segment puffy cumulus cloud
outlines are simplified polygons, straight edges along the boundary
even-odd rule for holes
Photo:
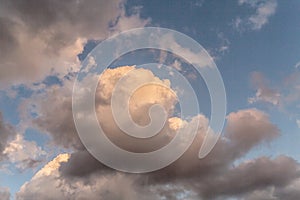
[[[170,87],[170,81],[166,79],[165,80],[161,80],[153,74],[150,70],[142,69],[137,69],[133,66],[127,66],[114,69],[107,69],[101,76],[97,90],[97,102],[99,117],[105,112],[100,110],[106,108],[102,108],[109,103],[109,108],[112,99],[112,95],[117,86],[118,88],[118,92],[122,94],[124,97],[130,93],[129,105],[129,109],[132,119],[142,125],[145,125],[149,123],[149,116],[146,114],[151,106],[155,104],[159,104],[163,106],[168,114],[172,114],[177,98],[175,93]],[[138,85],[142,85],[135,90],[131,91],[132,88],[128,86],[133,84]],[[122,81],[122,83],[117,85],[117,81]],[[145,82],[151,83],[144,85]]]
[[[256,91],[255,97],[252,97],[248,99],[248,102],[252,104],[252,103],[259,102],[264,102],[279,106],[281,98],[281,96],[279,92],[274,89],[270,88],[267,84],[267,81],[261,73],[257,72],[253,72],[251,76],[251,81]]]
[[[13,127],[9,124],[5,122],[4,121],[2,114],[2,112],[0,112],[0,161],[2,161],[5,157],[4,152],[3,152],[8,144],[16,135],[16,133]]]
[[[175,179],[180,177],[185,179],[197,177],[205,179],[220,173],[226,174],[232,164],[238,159],[244,156],[253,148],[259,145],[263,142],[271,139],[278,135],[278,130],[275,125],[271,124],[266,114],[260,111],[253,109],[248,109],[229,114],[227,121],[228,121],[224,136],[220,139],[210,154],[206,157],[199,160],[198,157],[199,148],[203,142],[208,126],[208,119],[204,116],[200,115],[194,119],[200,121],[200,124],[198,134],[190,148],[185,153],[185,154],[171,165],[157,173],[153,173],[153,179],[159,182],[172,181],[176,177]],[[191,121],[190,125],[195,122]]]
[[[173,117],[174,108],[177,102],[176,93],[171,89],[169,80],[161,80],[153,74],[150,70],[142,69],[138,69],[133,66],[126,66],[114,69],[107,69],[102,75],[100,79],[96,94],[96,109],[100,125],[108,137],[116,144],[121,147],[130,151],[139,152],[146,152],[155,150],[160,148],[172,138],[177,130],[176,128],[181,127],[185,122],[179,118]],[[117,86],[119,95],[124,96],[131,94],[129,101],[129,107],[130,116],[135,123],[143,126],[149,124],[150,120],[148,113],[151,106],[158,104],[164,108],[167,114],[167,119],[165,124],[161,131],[156,135],[146,140],[141,140],[137,138],[130,137],[123,132],[116,123],[111,108],[112,93]],[[151,83],[138,88],[133,92],[127,85],[144,83],[145,81]],[[130,119],[125,117],[119,119],[126,124]],[[115,102],[121,104],[124,98],[120,98]],[[122,81],[122,83],[117,85],[117,81]]]
[[[31,141],[24,140],[23,136],[19,134],[15,137],[15,139],[10,142],[6,147],[3,152],[3,154],[7,157],[9,161],[15,165],[18,169],[22,170],[26,170],[26,169],[35,167],[43,161],[43,158],[46,154],[47,153],[40,148],[35,142]]]
[[[239,111],[235,113],[230,113],[227,118],[226,136],[236,143],[235,145],[240,146],[240,150],[243,149],[247,152],[247,151],[260,142],[265,141],[270,141],[279,135],[279,129],[273,124],[269,121],[269,117],[261,111],[254,109],[245,110]]]
[[[138,89],[132,97],[129,106],[132,118],[138,123],[147,124],[149,117],[147,113],[151,105],[158,104],[162,105],[171,115],[176,101],[176,97],[173,92],[170,92],[170,84],[168,80],[161,80],[148,70],[142,69],[136,69],[132,66],[126,66],[113,69],[108,69],[101,75],[96,93],[96,102],[97,114],[103,128],[107,132],[109,137],[119,144],[120,143],[130,147],[130,143],[122,142],[124,140],[128,141],[129,137],[120,131],[113,118],[110,104],[111,100],[112,92],[118,80],[128,72],[134,69],[134,73],[130,73],[129,77],[123,85],[121,91],[125,93],[128,92],[126,85],[133,81],[147,80],[159,84],[166,86],[164,87],[154,84]],[[53,85],[45,89],[44,92],[39,92],[33,95],[31,99],[24,100],[21,106],[21,110],[24,122],[30,126],[38,129],[51,135],[53,139],[53,143],[62,147],[82,150],[83,148],[75,128],[72,112],[72,90],[74,77],[71,76],[70,79],[64,79],[63,85]],[[163,131],[171,135],[175,130],[177,120],[170,118],[167,122]],[[169,138],[161,133],[158,137],[154,137],[153,140],[158,141],[164,138],[164,140]],[[153,146],[147,145],[150,149],[156,148],[161,144],[157,142]],[[145,149],[144,144],[140,143],[140,148]],[[133,139],[133,143],[138,141],[138,139]]]
[[[268,23],[270,17],[275,14],[277,6],[277,0],[239,0],[239,5],[247,5],[254,9],[255,9],[255,13],[249,16],[248,18],[242,19],[239,17],[236,19],[235,24],[238,29],[245,27],[249,28],[253,30],[260,30],[264,25]]]
[[[1,200],[9,200],[10,198],[10,192],[8,188],[4,187],[0,187],[0,196]]]
[[[32,82],[41,80],[48,74],[54,70],[63,76],[70,71],[76,70],[80,64],[77,55],[82,52],[83,47],[87,40],[92,39],[98,40],[104,39],[113,33],[131,28],[144,26],[149,20],[140,19],[138,11],[129,16],[125,14],[124,1],[120,0],[105,1],[101,0],[86,1],[86,0],[75,1],[75,0],[64,2],[57,0],[53,1],[49,0],[41,2],[33,0],[27,1],[17,1],[1,0],[0,17],[0,23],[1,27],[0,34],[0,44],[1,42],[0,55],[0,78],[2,87],[6,85],[22,83],[28,81]]]

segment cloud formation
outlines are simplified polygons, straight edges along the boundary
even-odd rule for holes
[[[143,199],[156,199],[155,194],[150,196],[155,198],[147,198],[148,191],[144,190],[134,183],[135,180],[125,174],[115,172],[113,173],[95,173],[84,178],[80,177],[75,177],[69,178],[63,177],[59,171],[59,168],[63,163],[68,162],[69,156],[68,154],[61,154],[48,164],[35,175],[30,182],[25,183],[17,194],[17,200],[38,198],[47,200],[54,199],[112,199],[130,199],[134,200]],[[47,186],[44,185],[47,181]]]
[[[107,69],[100,78],[96,96],[97,114],[108,137],[121,148],[136,152],[145,152],[160,148],[173,138],[175,131],[181,123],[185,123],[187,127],[185,135],[189,136],[189,127],[193,127],[194,123],[199,122],[198,133],[194,142],[182,157],[169,166],[156,172],[140,175],[119,173],[105,166],[93,158],[84,147],[74,148],[74,152],[61,161],[60,156],[49,164],[31,180],[23,186],[17,195],[17,199],[27,199],[34,196],[43,199],[59,198],[80,199],[97,199],[101,198],[110,199],[183,199],[189,198],[194,199],[223,199],[229,197],[248,199],[271,195],[280,200],[281,196],[291,190],[295,196],[294,184],[300,178],[299,164],[291,158],[284,156],[274,158],[260,157],[249,161],[237,162],[242,158],[252,149],[261,144],[270,141],[279,135],[279,129],[270,122],[268,115],[256,109],[248,109],[230,113],[227,117],[227,124],[224,135],[219,141],[211,153],[203,159],[199,160],[197,156],[208,127],[208,119],[202,115],[195,116],[192,120],[187,122],[175,117],[171,117],[159,136],[148,141],[136,140],[125,135],[115,124],[110,108],[110,103],[112,92],[117,81],[130,70],[135,70],[137,76],[133,75],[126,81],[137,81],[143,78],[168,84],[168,80],[161,80],[156,77],[148,70],[125,66],[113,69]],[[53,137],[55,144],[67,147],[74,147],[74,145],[67,146],[68,141],[74,144],[79,143],[74,127],[70,124],[69,129],[52,129],[52,127],[63,127],[63,124],[69,123],[72,117],[70,107],[66,106],[69,102],[66,96],[56,95],[61,97],[57,100],[50,97],[58,93],[66,85],[50,88],[47,98],[43,97],[41,102],[38,98],[36,102],[45,105],[39,107],[41,115],[36,117],[33,122],[39,127],[39,120],[44,118],[43,129],[48,131]],[[167,91],[153,92],[147,89],[151,93],[150,101],[147,105],[143,90],[136,93],[135,100],[132,104],[131,114],[142,124],[148,119],[147,110],[150,104],[158,102],[168,108],[172,114],[172,107],[176,101]],[[53,123],[53,115],[60,116],[61,112],[66,115]],[[49,98],[56,109],[46,109]],[[35,190],[36,186],[50,185],[53,192],[49,194],[49,186]],[[66,104],[61,103],[63,98]],[[55,136],[59,130],[60,135]],[[123,92],[127,91],[125,86]]]
[[[2,112],[0,112],[0,161],[2,161],[3,160],[5,156],[3,151],[4,151],[7,145],[16,135],[16,133],[13,127],[9,124],[5,122],[4,121],[2,114]]]
[[[25,140],[22,135],[18,134],[19,135],[16,135],[15,139],[8,143],[6,147],[3,152],[3,153],[7,158],[10,162],[14,164],[16,168],[23,171],[27,169],[36,167],[37,166],[42,162],[44,158],[42,157],[46,156],[46,152],[41,149],[35,142]]]
[[[298,118],[299,120],[300,103],[299,105],[300,97],[300,72],[296,70],[296,71],[288,75],[281,81],[276,85],[270,86],[269,80],[260,72],[253,72],[251,76],[251,81],[253,86],[256,91],[255,96],[247,99],[250,104],[259,103],[264,103],[275,106],[279,111],[287,115],[293,120],[297,123]]]
[[[0,166],[6,169],[9,164],[13,164],[16,169],[23,171],[27,169],[36,167],[38,165],[43,161],[42,157],[46,155],[46,154],[35,142],[26,140],[24,139],[23,135],[17,133],[14,127],[8,123],[4,122],[4,120],[1,111],[0,113]]]
[[[276,133],[276,128],[262,118],[268,117],[259,111],[253,110],[245,110],[232,114],[229,118],[231,128],[226,129],[228,137],[221,140],[210,155],[202,160],[198,160],[196,156],[199,148],[198,144],[203,140],[204,132],[204,127],[200,127],[198,136],[192,147],[185,153],[183,157],[171,165],[157,172],[141,175],[133,175],[115,172],[99,163],[86,152],[79,152],[63,157],[67,158],[62,161],[58,161],[61,156],[59,156],[47,165],[30,181],[23,186],[17,195],[19,199],[25,199],[33,196],[37,196],[43,199],[59,198],[80,199],[97,199],[101,198],[110,199],[164,199],[162,198],[185,199],[180,197],[186,192],[187,198],[191,195],[196,199],[223,199],[229,197],[239,197],[242,199],[250,199],[270,195],[274,196],[274,199],[281,199],[283,195],[291,191],[291,196],[287,195],[287,198],[299,197],[294,185],[298,180],[300,176],[300,165],[294,160],[285,156],[280,156],[273,159],[263,157],[233,165],[236,159],[240,158],[245,154],[248,147],[244,148],[239,142],[246,141],[251,138],[252,148],[263,141],[273,138]],[[233,126],[249,122],[253,125],[252,131],[246,132],[239,128],[232,130]],[[49,189],[53,190],[50,197],[48,190],[49,186],[40,188],[39,190],[34,189],[38,185],[45,185],[50,182],[55,187]],[[266,193],[272,188],[272,194]],[[206,120],[200,116],[199,120]],[[118,185],[122,184],[122,190]],[[254,128],[258,126],[257,130]]]
[[[1,200],[10,200],[10,192],[8,188],[4,187],[0,187],[0,194]]]
[[[252,97],[248,99],[248,102],[252,104],[256,102],[263,102],[272,104],[276,106],[279,106],[281,100],[281,96],[279,92],[274,89],[270,88],[267,84],[267,81],[261,73],[257,72],[253,72],[251,76],[251,81],[256,91],[255,97]]]
[[[99,40],[104,39],[113,33],[131,28],[144,26],[150,20],[142,20],[139,16],[138,11],[129,16],[124,13],[124,0],[113,0],[108,2],[101,0],[85,1],[87,0],[75,1],[75,0],[64,2],[57,0],[53,1],[49,0],[41,2],[33,0],[27,1],[17,1],[1,0],[0,17],[1,32],[0,37],[1,48],[0,51],[0,71],[1,69],[0,79],[2,87],[10,84],[14,84],[41,81],[47,75],[54,71],[63,76],[69,72],[78,69],[80,63],[77,57],[82,51],[85,43],[90,39]]]
[[[275,14],[277,6],[277,0],[239,0],[239,5],[247,5],[251,7],[251,8],[255,10],[255,13],[249,16],[248,18],[242,19],[239,17],[236,19],[235,24],[236,28],[239,28],[237,29],[248,27],[253,30],[259,30],[265,25],[268,23],[270,17]]]

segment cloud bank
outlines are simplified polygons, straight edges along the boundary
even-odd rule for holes
[[[193,127],[193,123],[199,122],[198,132],[195,140],[190,148],[185,152],[183,156],[168,167],[152,173],[138,175],[117,172],[105,166],[93,158],[85,148],[80,144],[73,125],[71,119],[71,107],[65,105],[69,103],[66,96],[60,96],[56,99],[52,98],[53,94],[60,94],[59,90],[65,90],[67,85],[50,87],[46,97],[36,96],[36,104],[47,105],[48,100],[54,104],[55,110],[40,106],[39,115],[32,121],[36,126],[45,130],[53,136],[55,145],[72,148],[74,152],[69,155],[60,155],[43,168],[38,174],[25,184],[17,194],[17,199],[27,199],[34,196],[44,199],[113,199],[221,199],[233,197],[243,199],[280,199],[284,196],[291,199],[300,197],[295,186],[299,183],[300,171],[300,165],[292,158],[285,156],[280,156],[273,158],[259,157],[252,160],[238,161],[250,151],[256,147],[272,140],[280,135],[278,128],[270,122],[268,114],[256,109],[248,109],[230,113],[227,117],[227,124],[224,135],[219,141],[211,153],[205,158],[199,160],[197,156],[208,127],[208,119],[203,115],[196,116],[190,121],[183,121],[182,119],[170,116],[169,121],[157,137],[146,141],[136,140],[125,135],[119,130],[114,121],[110,109],[110,100],[113,88],[118,80],[129,70],[136,70],[138,76],[133,76],[128,79],[129,82],[147,78],[168,84],[167,80],[161,80],[156,77],[148,70],[125,66],[106,70],[100,79],[96,95],[97,114],[108,137],[117,145],[128,150],[138,152],[147,152],[162,146],[172,139],[178,124],[185,123],[189,127]],[[147,122],[147,108],[152,104],[158,101],[172,112],[173,106],[176,102],[172,96],[168,95],[167,90],[151,94],[152,101],[145,103],[143,90],[136,94],[135,101],[132,105],[131,114],[138,119],[143,119],[139,123]],[[63,124],[69,124],[69,129],[53,129],[53,127],[63,127]],[[54,113],[58,116],[64,116],[57,120],[52,117]],[[40,126],[40,119],[47,122]],[[188,128],[185,135],[189,136]],[[40,189],[36,190],[38,184]],[[67,145],[69,140],[71,145]],[[126,92],[126,86],[123,91]]]

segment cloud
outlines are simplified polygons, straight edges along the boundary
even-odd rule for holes
[[[16,135],[15,139],[8,143],[6,147],[3,152],[4,155],[7,156],[8,160],[15,165],[17,169],[24,170],[35,167],[43,161],[43,158],[46,154],[47,153],[40,148],[42,147],[38,147],[36,143],[32,141],[28,141],[24,139],[22,135],[18,134],[19,135]]]
[[[220,45],[218,49],[217,50],[219,53],[224,54],[229,51],[230,42],[226,37],[224,34],[224,33],[221,32],[217,34],[217,36],[220,41]]]
[[[233,164],[234,160],[241,156],[239,153],[241,147],[239,145],[235,146],[235,142],[228,144],[223,140],[209,157],[199,161],[196,157],[198,148],[193,147],[179,160],[170,166],[160,171],[142,175],[120,173],[105,167],[99,163],[86,152],[71,154],[61,154],[42,169],[28,182],[23,185],[17,195],[17,200],[28,199],[33,197],[37,197],[41,199],[58,199],[56,198],[81,199],[132,199],[184,199],[189,198],[189,194],[196,199],[223,199],[229,197],[234,197],[244,199],[259,199],[259,197],[274,196],[274,199],[282,199],[283,195],[288,199],[295,199],[300,198],[296,188],[300,178],[300,165],[294,160],[285,156],[280,156],[273,159],[262,157],[237,164]],[[237,115],[228,119],[234,123],[240,123],[249,111],[240,111]],[[230,136],[233,141],[235,136],[239,142],[243,138],[247,141],[247,137],[239,137],[234,134]],[[259,136],[262,140],[271,136],[266,133]],[[255,138],[259,137],[254,133]],[[198,120],[204,120],[203,117]],[[237,157],[231,154],[239,155]],[[251,144],[255,145],[256,141]]]
[[[13,127],[9,124],[5,122],[4,121],[2,114],[2,112],[0,112],[0,161],[2,161],[5,157],[4,152],[3,152],[8,144],[16,135],[16,133]]]
[[[35,92],[30,99],[24,99],[20,106],[20,110],[23,121],[24,126],[38,129],[39,130],[44,133],[48,133],[52,138],[52,143],[61,147],[66,148],[70,148],[81,149],[82,145],[76,131],[72,113],[72,92],[74,77],[70,76],[71,77],[63,79],[63,85],[54,85],[44,88],[42,85],[42,91],[38,86],[36,94]]]
[[[41,199],[68,199],[72,200],[79,199],[86,199],[93,200],[100,199],[115,200],[119,199],[146,200],[155,199],[156,195],[151,193],[133,182],[136,180],[125,174],[118,173],[116,172],[107,174],[95,173],[93,175],[82,178],[73,177],[71,180],[61,176],[59,168],[62,164],[68,161],[70,155],[64,154],[58,156],[37,173],[32,179],[32,180],[23,185],[18,193],[17,192],[16,199],[18,200],[38,198]],[[45,183],[47,183],[47,187],[43,187]]]
[[[296,69],[300,68],[300,62],[299,62],[294,66]]]
[[[264,112],[254,109],[247,109],[249,110],[244,110],[234,113],[230,113],[227,118],[226,136],[236,143],[235,145],[239,145],[241,147],[238,149],[243,149],[247,151],[255,145],[263,141],[270,141],[279,135],[279,131],[277,127],[272,124],[269,120],[269,117]]]
[[[284,97],[283,101],[287,103],[285,104],[296,104],[296,108],[299,104],[300,96],[300,72],[298,71],[296,71],[286,77],[285,78],[282,84],[283,84],[283,90],[284,90],[286,94]]]
[[[134,70],[120,89],[124,94],[129,92],[127,86],[132,81],[137,82],[147,80],[154,83],[165,85],[165,87],[161,87],[157,85],[152,85],[138,89],[131,99],[129,107],[132,118],[139,124],[143,125],[149,123],[149,116],[146,114],[151,106],[158,103],[163,106],[170,115],[173,111],[176,100],[176,96],[167,88],[170,84],[168,80],[161,80],[148,70],[142,69],[136,69],[133,67],[126,66],[115,69],[107,69],[101,76],[96,93],[96,103],[97,115],[104,130],[108,132],[108,136],[115,139],[118,144],[118,141],[130,148],[130,143],[122,142],[123,140],[128,141],[127,136],[122,133],[114,121],[110,105],[113,90],[117,81],[129,71]],[[78,136],[73,119],[72,108],[72,93],[74,77],[73,76],[69,79],[65,79],[62,85],[55,85],[48,87],[42,93],[40,90],[29,99],[23,101],[20,109],[22,113],[23,123],[26,123],[28,127],[36,128],[41,131],[51,135],[53,144],[57,145],[61,147],[82,150],[83,146]],[[151,146],[146,145],[149,149],[157,148],[158,142]],[[171,134],[172,130],[166,127],[165,131]],[[139,148],[145,148],[145,144],[141,143]],[[157,141],[164,135],[153,139]],[[166,126],[171,125],[171,120]]]
[[[300,119],[296,120],[297,125],[300,129],[300,120],[298,120]]]
[[[8,188],[4,187],[0,187],[0,194],[1,200],[9,200],[10,198],[10,192]]]
[[[107,167],[96,160],[81,144],[79,149],[75,144],[80,144],[73,124],[69,96],[67,91],[71,89],[67,78],[63,84],[47,88],[42,96],[36,95],[34,102],[38,111],[32,123],[37,127],[51,134],[55,145],[73,148],[73,153],[64,157],[49,163],[28,182],[22,186],[17,195],[17,199],[29,199],[34,196],[43,199],[57,198],[62,199],[97,199],[101,198],[108,199],[181,199],[193,198],[198,199],[223,199],[228,197],[247,198],[254,192],[258,196],[266,195],[270,188],[274,188],[274,196],[278,199],[285,193],[300,176],[298,163],[289,157],[281,156],[274,158],[261,157],[243,162],[237,162],[254,148],[277,137],[279,133],[278,128],[270,122],[268,115],[256,109],[248,109],[230,113],[227,117],[227,125],[223,136],[209,155],[203,159],[198,159],[199,148],[203,142],[210,121],[203,115],[199,115],[188,121],[172,116],[173,108],[176,100],[168,91],[161,88],[140,88],[133,96],[134,101],[130,102],[131,114],[138,123],[145,124],[148,119],[148,112],[149,105],[156,103],[162,104],[170,114],[168,121],[162,131],[156,136],[145,141],[130,137],[124,134],[114,122],[110,105],[113,90],[120,78],[131,71],[121,88],[120,92],[129,92],[126,86],[132,81],[148,80],[170,86],[169,80],[161,80],[150,71],[145,69],[137,69],[133,66],[125,66],[107,70],[101,76],[96,93],[96,108],[99,121],[108,138],[121,148],[135,152],[148,152],[160,148],[169,142],[174,136],[175,132],[181,124],[185,125],[187,137],[195,123],[199,122],[197,135],[191,147],[176,161],[167,167],[158,171],[142,175],[121,173]],[[70,126],[66,129],[61,128],[66,124]],[[51,103],[51,109],[47,107]]]
[[[182,45],[178,43],[174,37],[170,34],[165,34],[160,40],[160,46],[165,49],[169,49],[174,52],[180,52],[180,56],[185,59],[189,62],[194,65],[196,65],[199,67],[204,67],[202,68],[209,67],[213,67],[214,65],[213,60],[208,56],[206,51],[204,50],[198,51],[200,52],[195,52],[195,51],[185,46],[188,44],[186,44]],[[162,53],[160,60],[162,60],[164,56]]]
[[[251,76],[251,81],[256,91],[255,97],[252,97],[248,99],[248,102],[252,104],[256,102],[263,102],[272,104],[276,106],[279,106],[281,100],[281,96],[279,92],[274,89],[270,88],[267,84],[267,81],[261,73],[257,72],[253,72]]]
[[[248,27],[253,30],[259,30],[265,25],[268,23],[270,17],[275,14],[277,6],[277,0],[239,0],[239,5],[246,5],[250,6],[253,9],[255,9],[255,13],[244,19],[242,19],[238,17],[235,22],[235,26],[239,29],[244,27]]]
[[[3,117],[0,111],[0,162],[2,161],[0,168],[5,172],[8,172],[6,168],[12,164],[18,169],[22,171],[30,168],[34,168],[43,161],[42,155],[44,157],[46,153],[32,141],[28,141],[24,139],[23,135],[17,133],[17,132],[13,126],[3,121]]]
[[[70,155],[66,161],[56,166],[55,170],[49,172],[47,176],[39,174],[39,178],[34,178],[23,186],[17,196],[20,200],[36,196],[43,199],[52,198],[62,198],[79,199],[85,195],[92,199],[99,199],[99,196],[108,199],[122,198],[116,194],[122,194],[123,198],[156,199],[167,197],[177,198],[172,193],[181,194],[185,191],[189,191],[200,198],[208,198],[227,196],[239,196],[260,188],[264,189],[273,185],[287,184],[288,180],[292,180],[297,174],[295,168],[298,164],[290,158],[280,157],[273,160],[266,158],[261,158],[234,166],[233,162],[242,157],[254,147],[265,141],[269,141],[279,134],[278,129],[269,120],[266,114],[258,110],[249,109],[239,111],[228,115],[228,125],[224,136],[208,157],[201,160],[197,158],[198,152],[208,127],[208,119],[202,115],[195,117],[190,126],[198,119],[200,124],[196,140],[186,153],[178,160],[166,168],[159,171],[144,175],[130,175],[116,172],[106,167],[93,158],[86,150],[78,150]],[[108,70],[99,83],[98,100],[99,107],[108,105],[112,90],[115,83],[120,77],[134,67],[122,67]],[[135,143],[122,135],[118,135],[119,131],[114,128],[111,121],[111,116],[106,110],[105,121],[108,137],[112,137],[115,143],[123,148],[139,152],[151,150],[151,145],[143,143],[132,148]],[[50,188],[33,189],[38,185],[43,185],[47,182],[52,184],[54,193],[47,192]],[[178,123],[182,123],[180,119],[171,118],[169,129],[176,129]],[[240,177],[252,176],[251,182],[240,182]],[[262,170],[272,167],[277,169],[270,175]],[[135,77],[143,78],[147,75],[154,78],[147,70],[142,70],[142,76]],[[153,140],[151,144],[164,143],[169,140]],[[240,191],[234,190],[230,185],[235,185],[241,189]],[[125,189],[116,186],[116,184],[124,184]],[[167,134],[170,140],[173,134]],[[167,100],[160,96],[160,100]],[[255,178],[252,173],[258,174]],[[285,179],[282,174],[288,175]],[[57,196],[48,197],[49,194]]]
[[[0,79],[2,88],[11,84],[29,83],[43,80],[47,75],[54,71],[62,76],[71,71],[77,70],[80,65],[77,55],[82,52],[84,44],[90,39],[99,40],[107,38],[110,34],[130,28],[143,26],[150,21],[139,18],[139,13],[137,12],[129,16],[125,15],[124,0],[119,0],[105,1],[101,0],[85,1],[87,0],[79,1],[73,0],[65,2],[57,0],[47,0],[42,3],[32,0],[24,2],[15,1],[1,0],[0,17],[1,32],[0,37],[1,47],[0,60]]]
[[[270,104],[274,106],[281,112],[289,116],[289,118],[297,122],[300,105],[299,103],[300,97],[300,72],[296,71],[288,75],[276,85],[272,87],[269,86],[269,82],[262,73],[258,72],[253,72],[251,78],[252,85],[253,85],[256,92],[255,96],[248,98],[248,102],[252,104],[255,103],[265,103]]]

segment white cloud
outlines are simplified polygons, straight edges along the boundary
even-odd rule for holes
[[[208,53],[204,51],[206,50],[201,50],[200,52],[196,52],[191,49],[187,47],[185,47],[178,43],[174,37],[170,34],[166,34],[159,40],[160,42],[159,44],[162,48],[172,50],[170,51],[176,52],[180,52],[180,56],[182,57],[192,64],[196,64],[200,66],[197,67],[212,67],[214,66],[213,61],[207,54]]]
[[[217,34],[218,38],[220,41],[220,45],[218,49],[218,53],[219,52],[222,54],[226,53],[227,52],[228,52],[230,44],[230,41],[225,37],[224,33],[221,32]]]
[[[4,155],[7,156],[8,160],[15,165],[18,169],[23,170],[34,167],[41,163],[43,160],[43,158],[46,154],[46,152],[41,149],[41,148],[37,146],[35,142],[31,141],[24,140],[23,136],[19,134],[17,134],[15,139],[10,142],[6,147],[3,152]]]
[[[192,6],[199,7],[199,8],[202,7],[205,2],[205,0],[196,0],[190,4],[192,4]]]
[[[296,121],[297,125],[299,128],[300,130],[300,119],[297,119]]]
[[[296,65],[294,66],[297,70],[299,68],[300,70],[300,62],[296,63]]]
[[[277,105],[279,105],[280,99],[280,94],[277,92],[271,89],[267,88],[258,88],[256,93],[255,96],[248,99],[248,102],[252,104],[258,102],[263,102],[270,103],[276,106]]]
[[[235,27],[239,29],[243,28],[244,27],[248,27],[253,30],[259,30],[265,25],[268,23],[270,17],[275,14],[277,6],[277,0],[239,0],[239,5],[244,5],[244,4],[248,5],[252,8],[255,9],[255,13],[246,18],[244,18],[238,17],[235,21]]]
[[[258,30],[262,28],[266,23],[268,23],[270,16],[271,16],[275,13],[277,5],[277,1],[275,0],[269,0],[271,1],[266,1],[265,3],[258,6],[256,12],[256,14],[251,16],[249,19],[249,20],[252,24],[253,25],[253,29]]]
[[[182,65],[181,67],[182,63],[178,60],[176,59],[171,66],[175,68],[176,70],[181,71],[182,71]]]

